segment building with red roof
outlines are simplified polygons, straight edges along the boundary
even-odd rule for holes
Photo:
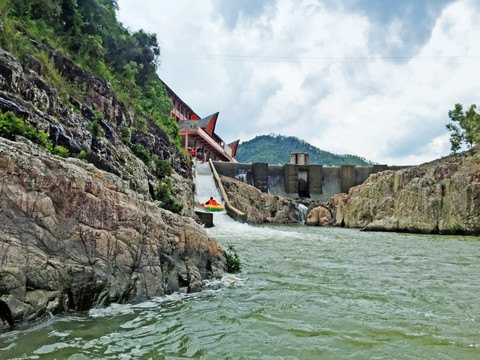
[[[203,118],[201,118],[172,90],[164,83],[166,89],[167,95],[171,100],[174,106],[170,114],[176,121],[180,128],[180,134],[186,151],[200,159],[205,160],[211,159],[217,161],[236,162],[235,157],[239,141],[237,140],[228,144],[223,141],[218,134],[214,133],[219,114],[218,112]]]

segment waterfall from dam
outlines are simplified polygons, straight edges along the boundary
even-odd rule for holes
[[[210,166],[208,162],[202,163],[196,160],[195,167],[195,200],[197,203],[201,203],[207,200],[212,196],[218,203],[224,205],[224,202],[220,192],[218,189],[213,176]]]

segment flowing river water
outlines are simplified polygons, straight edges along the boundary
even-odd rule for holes
[[[95,359],[480,359],[480,239],[475,237],[424,236],[389,233],[372,233],[349,229],[296,226],[251,226],[234,222],[224,215],[215,214],[215,227],[207,230],[224,248],[229,244],[234,245],[243,264],[242,272],[236,275],[241,281],[232,277],[221,280],[207,281],[203,292],[194,294],[176,294],[134,305],[112,305],[106,308],[56,317],[0,334],[0,359],[67,359],[72,360]]]

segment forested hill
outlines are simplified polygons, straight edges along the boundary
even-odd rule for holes
[[[296,152],[306,152],[310,154],[310,164],[335,165],[349,165],[368,166],[374,163],[361,157],[354,155],[340,155],[321,150],[312,145],[307,142],[296,137],[271,134],[273,135],[266,135],[258,136],[251,140],[240,144],[237,151],[236,160],[241,163],[260,162],[266,162],[270,164],[286,164],[290,163],[290,154]]]
[[[69,98],[78,98],[86,94],[82,84],[68,84],[68,76],[55,62],[51,49],[73,60],[77,66],[90,72],[109,83],[121,102],[135,111],[135,119],[134,128],[146,128],[147,119],[151,120],[166,132],[173,143],[180,147],[180,138],[178,125],[168,114],[173,106],[157,73],[159,63],[160,51],[156,35],[141,30],[133,32],[125,28],[116,18],[117,0],[42,0],[36,1],[14,0],[0,0],[0,47],[8,51],[25,66],[29,66],[34,60],[44,80],[53,85],[63,100],[68,104]]]

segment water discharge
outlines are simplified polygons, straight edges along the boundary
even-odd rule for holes
[[[7,359],[327,359],[480,359],[480,353],[480,242],[478,238],[425,236],[384,233],[367,233],[349,229],[296,226],[251,226],[235,222],[223,214],[215,214],[215,227],[207,230],[225,248],[229,243],[235,246],[243,264],[242,272],[236,276],[247,281],[207,281],[203,292],[189,295],[179,294],[155,299],[136,305],[116,305],[88,312],[55,317],[32,326],[20,326],[14,331],[0,334],[0,359]]]
[[[216,202],[223,204],[223,200],[214,180],[211,169],[209,163],[201,163],[200,161],[196,161],[195,168],[195,200],[196,202],[201,203],[209,199],[212,197],[218,201]]]

